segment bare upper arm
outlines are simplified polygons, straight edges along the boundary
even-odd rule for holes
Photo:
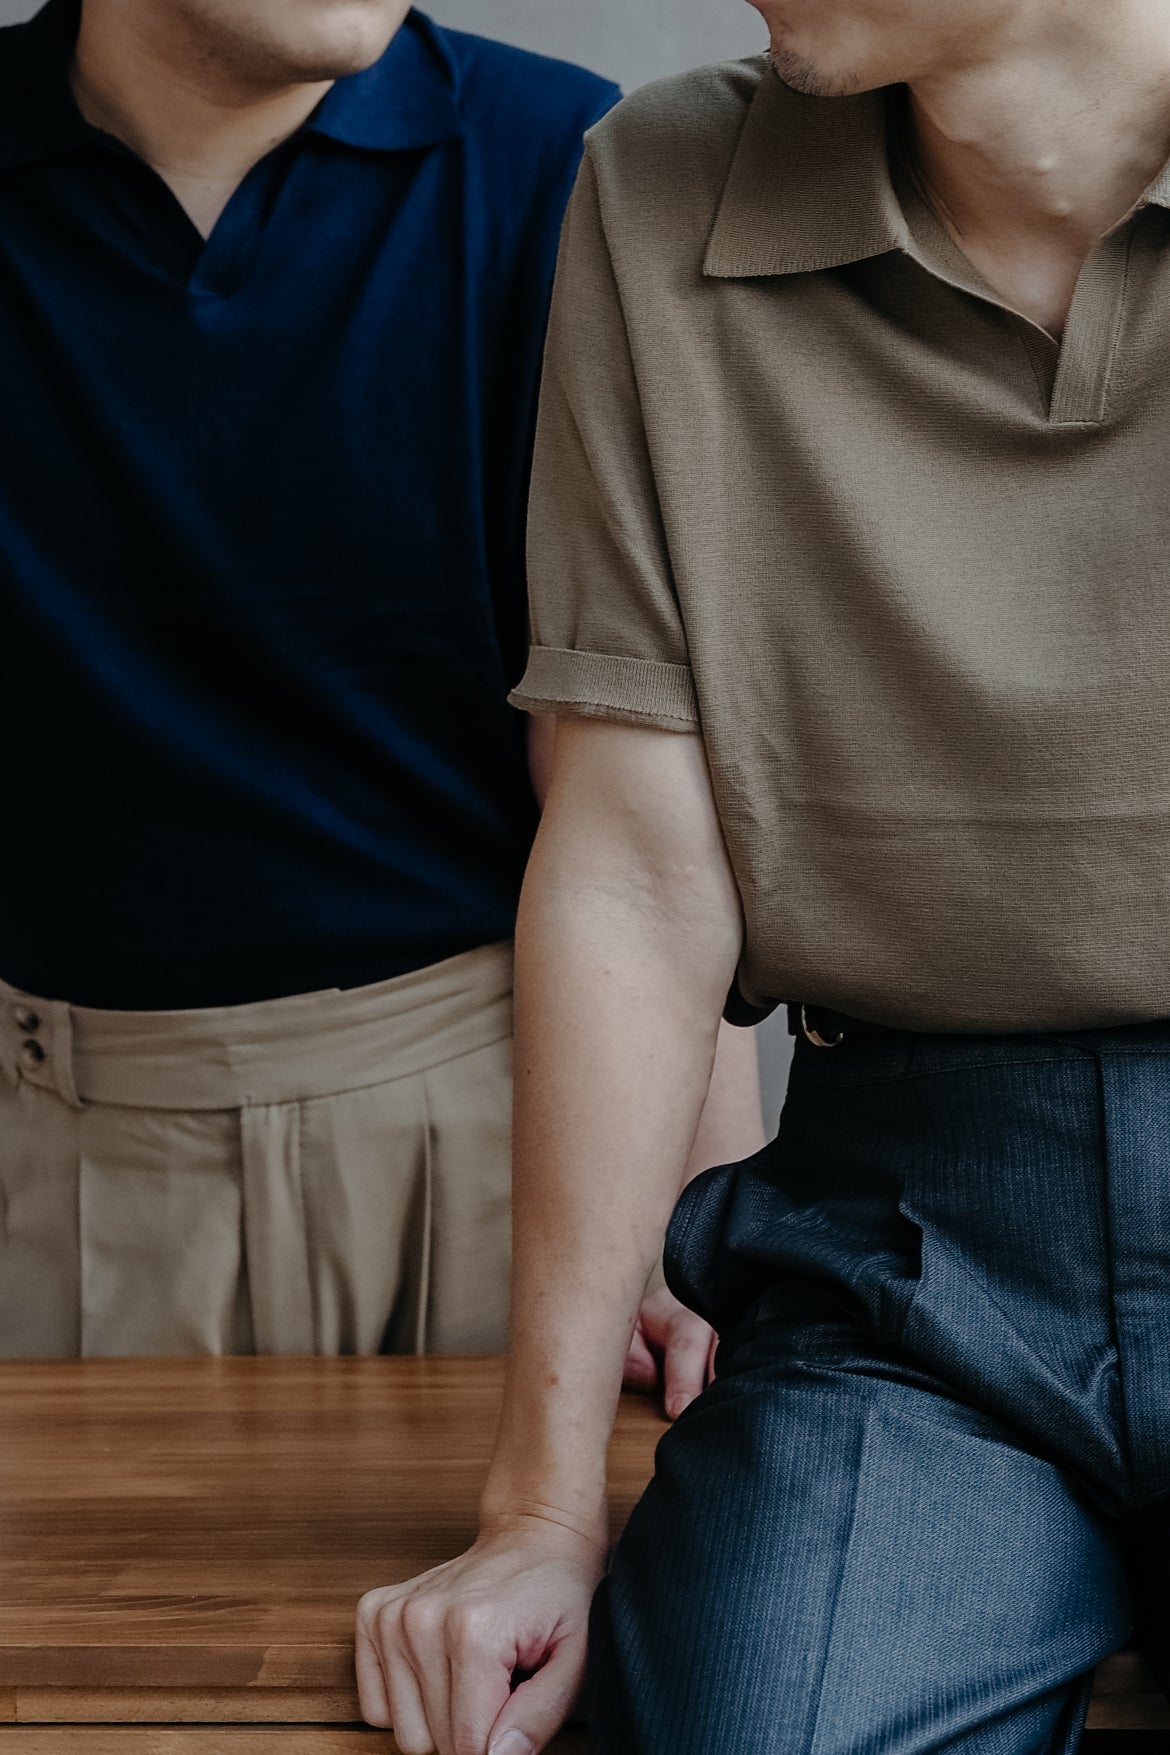
[[[529,714],[527,729],[527,745],[529,772],[538,804],[543,810],[551,781],[558,718],[548,714]]]

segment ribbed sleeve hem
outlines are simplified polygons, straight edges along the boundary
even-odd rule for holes
[[[692,676],[688,666],[634,658],[536,646],[531,649],[527,669],[517,689],[508,697],[513,705],[528,711],[557,712],[604,718],[665,729],[690,730],[698,726],[698,712]]]

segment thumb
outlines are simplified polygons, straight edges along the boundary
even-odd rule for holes
[[[628,1390],[652,1394],[658,1386],[658,1367],[645,1338],[640,1321],[633,1334],[624,1369],[623,1387]]]
[[[685,1310],[673,1322],[668,1334],[663,1363],[664,1397],[666,1413],[673,1420],[706,1388],[711,1347],[712,1331],[703,1319]]]
[[[489,1739],[487,1755],[538,1755],[564,1725],[576,1701],[582,1678],[584,1650],[583,1640],[567,1639],[557,1646],[541,1669],[516,1688],[499,1714]]]

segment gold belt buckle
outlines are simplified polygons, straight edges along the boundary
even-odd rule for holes
[[[844,1039],[844,1031],[839,1031],[835,1037],[831,1039],[824,1036],[810,1026],[807,1014],[808,1007],[802,1004],[800,1008],[800,1018],[802,1031],[807,1040],[815,1047],[823,1049],[831,1049],[840,1046]]]

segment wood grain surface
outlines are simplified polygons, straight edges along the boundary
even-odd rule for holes
[[[459,1552],[471,1538],[502,1385],[498,1361],[242,1359],[0,1365],[0,1755],[105,1755],[115,1747],[129,1755],[254,1755],[272,1745],[283,1755],[392,1750],[392,1739],[351,1729],[316,1733],[310,1724],[342,1726],[358,1717],[352,1675],[353,1606],[365,1589],[411,1576]],[[1093,1728],[1170,1728],[1170,1709],[1136,1659],[1125,1654],[1102,1666],[1090,1719]],[[624,1398],[611,1453],[614,1531],[620,1528],[650,1471],[662,1420],[649,1399]],[[579,1746],[572,1736],[557,1746],[566,1755]]]
[[[502,1367],[494,1361],[237,1359],[0,1364],[0,1723],[125,1718],[346,1721],[358,1718],[352,1671],[352,1613],[363,1590],[409,1577],[459,1552],[471,1538],[502,1385]],[[615,1528],[623,1522],[649,1473],[662,1421],[649,1399],[626,1399],[611,1452]]]
[[[21,1727],[0,1733],[0,1755],[396,1755],[397,1746],[391,1734],[360,1727],[274,1726],[237,1729],[213,1727],[172,1727],[130,1728],[119,1726],[97,1727]],[[586,1755],[586,1738],[580,1731],[565,1732],[549,1746],[548,1755]]]
[[[1089,1710],[1088,1725],[1089,1730],[1170,1730],[1170,1706],[1142,1659],[1134,1653],[1121,1653],[1101,1665],[1097,1673],[1094,1694]]]
[[[397,1745],[390,1733],[335,1727],[257,1727],[246,1729],[152,1727],[148,1728],[28,1727],[9,1732],[0,1731],[0,1755],[16,1755],[396,1755]],[[571,1744],[557,1750],[555,1755],[570,1755]]]
[[[215,1727],[117,1727],[58,1727],[24,1726],[0,1732],[0,1755],[396,1755],[397,1746],[392,1735],[363,1727],[277,1726],[239,1728]],[[569,1730],[549,1745],[548,1755],[586,1755],[585,1733]]]

